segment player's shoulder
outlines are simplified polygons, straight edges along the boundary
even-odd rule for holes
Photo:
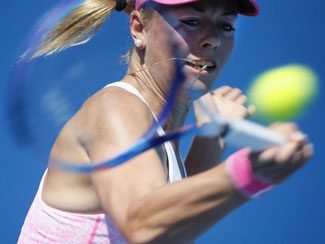
[[[153,118],[152,113],[148,105],[143,102],[139,97],[129,92],[122,88],[118,87],[107,87],[102,89],[88,99],[83,105],[77,114],[75,119],[85,122],[89,126],[93,125],[97,126],[101,123],[105,123],[107,126],[111,125],[115,127],[119,124],[129,124],[131,123],[137,125],[141,131],[141,126],[146,127],[153,122]]]
[[[143,114],[144,113],[152,116],[150,109],[139,97],[133,94],[122,88],[113,86],[111,87],[106,87],[102,89],[95,94],[86,101],[83,105],[82,109],[90,109],[96,112],[104,112],[104,111],[113,113],[117,112],[122,113],[128,112],[127,113]]]

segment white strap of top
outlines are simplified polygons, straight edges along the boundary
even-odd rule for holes
[[[173,182],[181,180],[182,178],[187,176],[186,173],[185,167],[183,163],[184,162],[178,163],[178,161],[175,152],[170,142],[168,141],[164,143],[164,145],[167,153],[168,163],[168,180],[169,182]],[[136,96],[148,106],[155,120],[158,121],[157,117],[156,116],[150,106],[137,89],[131,85],[127,83],[123,82],[116,82],[108,85],[105,87],[109,87],[113,86],[115,87],[119,87],[126,90]],[[164,128],[158,127],[157,132],[158,136],[162,136],[166,134],[163,129]]]

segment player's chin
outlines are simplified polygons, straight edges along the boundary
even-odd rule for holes
[[[186,90],[188,94],[189,100],[193,101],[198,99],[203,96],[209,92],[214,83],[215,82],[209,82],[200,80],[196,80],[196,82],[188,82],[187,85]]]
[[[184,67],[183,71],[186,78],[185,87],[184,91],[187,93],[186,96],[188,100],[193,101],[208,93],[214,84],[218,75],[217,71],[208,72],[208,73],[201,74],[197,72],[193,72],[193,68],[190,68]]]

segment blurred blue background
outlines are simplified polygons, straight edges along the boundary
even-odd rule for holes
[[[317,100],[305,116],[296,120],[299,125],[309,136],[315,147],[315,155],[311,162],[285,183],[264,197],[250,202],[234,212],[216,225],[196,243],[221,243],[225,244],[254,243],[270,244],[279,243],[325,243],[324,219],[325,195],[323,173],[325,169],[323,152],[325,144],[323,140],[325,135],[323,127],[325,123],[324,114],[323,82],[325,75],[324,63],[325,21],[324,12],[325,2],[321,0],[308,1],[300,0],[258,0],[262,13],[254,19],[240,16],[237,28],[237,44],[233,57],[218,81],[218,85],[225,84],[247,90],[251,81],[261,72],[271,68],[292,63],[303,63],[314,69],[320,78],[320,86]],[[4,109],[6,100],[0,99],[0,148],[2,173],[0,179],[1,200],[0,205],[0,229],[1,243],[16,243],[23,221],[36,192],[42,175],[46,166],[15,146],[6,124]],[[0,22],[2,26],[0,68],[0,91],[4,99],[6,93],[6,85],[18,48],[30,28],[45,11],[54,5],[57,1],[23,1],[3,1]],[[91,43],[86,44],[90,47],[100,47],[104,51],[99,51],[97,71],[105,70],[105,81],[99,74],[94,73],[94,89],[99,89],[103,84],[120,79],[126,67],[120,68],[119,57],[127,51],[130,45],[127,16],[123,14],[114,14]],[[183,141],[182,153],[185,153],[187,141]],[[109,67],[99,65],[108,61]],[[192,114],[188,122],[194,121]],[[100,84],[95,83],[98,80],[102,80]]]

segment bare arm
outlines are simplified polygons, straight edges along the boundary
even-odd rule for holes
[[[166,175],[162,163],[162,159],[157,150],[152,149],[117,167],[92,173],[92,180],[104,211],[113,219],[126,238],[131,243],[190,243],[229,213],[248,200],[239,194],[232,184],[226,172],[225,164],[221,164],[206,171],[176,183],[168,184],[166,180]],[[95,106],[101,108],[100,112],[95,120],[97,124],[93,129],[94,139],[87,149],[90,157],[93,162],[101,161],[121,152],[144,133],[152,122],[149,118],[151,115],[145,105],[139,103],[138,99],[121,99],[120,95],[116,96],[112,95],[108,98],[110,106]],[[295,146],[284,146],[274,150],[269,150],[252,158],[254,168],[260,172],[267,166],[267,171],[262,174],[270,179],[274,176],[277,183],[277,167],[282,164],[281,179],[287,177],[303,164],[298,162],[304,162],[311,156],[301,142]],[[129,107],[134,110],[124,111]]]
[[[233,187],[227,175],[223,165],[177,183],[168,184],[166,180],[166,174],[163,167],[162,159],[157,150],[153,149],[117,167],[96,172],[92,174],[92,180],[104,211],[112,218],[130,243],[187,243],[194,240],[231,211],[246,201]],[[97,162],[111,157],[121,152],[128,147],[144,133],[152,122],[150,110],[136,98],[132,99],[126,98],[121,102],[120,95],[111,94],[106,100],[111,106],[98,106],[98,102],[94,102],[96,108],[101,110],[98,115],[87,114],[87,129],[82,131],[92,130],[95,136],[87,145],[87,151],[92,161]],[[126,111],[127,106],[133,110]],[[96,117],[92,122],[88,119]],[[85,111],[94,111],[86,108]],[[89,107],[93,106],[90,101]]]
[[[189,152],[185,160],[185,164],[188,171],[188,175],[193,175],[202,172],[211,168],[222,162],[225,149],[225,145],[223,139],[220,137],[211,138],[205,137],[195,137],[192,142]],[[220,115],[232,119],[245,118],[247,115],[252,113],[253,107],[246,108],[244,105],[247,99],[245,95],[242,94],[241,90],[227,86],[223,86],[200,98],[201,101],[211,113]],[[199,126],[205,123],[209,123],[210,119],[200,104],[200,100],[193,103],[197,124]]]
[[[194,137],[193,141],[192,141],[190,149],[187,155],[185,160],[185,164],[188,176],[194,175],[205,171],[210,169],[214,167],[221,162],[222,162],[222,158],[224,154],[225,146],[222,138],[220,137],[211,138],[207,137]]]
[[[159,243],[187,243],[196,239],[227,214],[247,201],[245,198],[238,194],[229,180],[225,170],[224,164],[203,173],[186,179],[178,183],[168,184],[154,190],[138,201],[130,210],[130,223],[131,233],[135,234],[134,238],[135,242],[146,243],[146,242]]]

